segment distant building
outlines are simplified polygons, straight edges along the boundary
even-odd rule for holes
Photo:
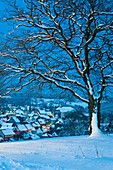
[[[55,110],[54,115],[56,116],[57,114],[58,118],[65,118],[65,116],[69,115],[71,113],[76,111],[73,107],[69,106],[62,106],[64,107],[60,107]]]

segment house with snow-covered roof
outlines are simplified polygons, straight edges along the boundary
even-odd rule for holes
[[[0,129],[12,129],[13,127],[13,123],[4,123],[4,121]]]
[[[45,119],[39,118],[38,121],[40,125],[45,125],[46,124]]]
[[[9,123],[13,123],[14,126],[18,124],[20,124],[20,120],[15,116],[12,116],[9,121]]]
[[[43,134],[43,130],[40,129],[42,128],[38,128],[36,131],[36,132],[38,135],[42,135]]]
[[[31,132],[31,131],[33,128],[34,127],[30,124],[24,124],[27,129],[27,132]]]
[[[8,120],[7,117],[3,118],[1,119],[5,124]]]
[[[0,135],[4,140],[8,140],[15,135],[14,131],[11,129],[1,129],[0,131]]]
[[[37,136],[38,134],[41,138],[43,134],[47,133],[46,129],[42,128],[43,127],[39,127],[37,130]]]
[[[22,109],[18,109],[14,112],[16,112],[16,114],[24,115],[24,111]]]
[[[49,137],[47,133],[43,133],[45,134],[42,134],[41,138],[48,138]]]
[[[27,132],[28,129],[27,128],[24,124],[19,124],[17,125],[16,125],[19,132]]]
[[[41,126],[39,122],[34,122],[36,123],[31,123],[32,126],[36,129],[37,129]]]
[[[40,115],[48,115],[48,116],[52,114],[51,111],[46,110],[42,110],[40,109],[39,111]]]
[[[72,107],[71,106],[63,106],[56,109],[54,113],[55,116],[57,115],[59,118],[65,118],[65,116],[69,115],[71,113],[77,111]],[[57,114],[58,114],[58,115]]]
[[[24,115],[16,114],[16,116],[20,121],[20,123],[22,123],[26,120],[26,116]]]

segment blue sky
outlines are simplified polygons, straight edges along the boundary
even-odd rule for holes
[[[3,15],[5,15],[5,10],[6,12],[5,8],[6,10],[7,6],[6,2],[0,2],[1,7],[0,10],[0,15],[1,19],[0,26],[0,38],[2,33],[3,34],[4,33],[5,34],[10,30],[10,26],[5,22],[2,22],[3,18],[2,14]]]

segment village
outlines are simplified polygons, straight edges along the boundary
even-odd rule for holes
[[[0,106],[0,142],[8,141],[12,142],[13,141],[38,139],[43,138],[49,138],[61,136],[65,136],[84,135],[88,135],[88,114],[86,109],[79,102],[78,105],[74,102],[65,102],[65,100],[60,100],[42,99],[38,99],[36,100],[32,99],[31,101],[31,105],[23,105],[23,106],[5,103],[4,106]],[[105,132],[109,131],[109,123],[104,122],[102,127],[101,127]],[[113,131],[113,126],[112,129]]]

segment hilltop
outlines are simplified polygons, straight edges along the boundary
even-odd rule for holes
[[[103,136],[96,138],[97,137],[90,138],[85,136],[77,137],[69,137],[59,138],[45,139],[29,141],[24,141],[8,143],[1,143],[0,146],[0,170],[3,169],[12,170],[10,169],[20,170],[24,170],[22,169],[29,170],[62,170],[85,170],[83,169],[92,170],[102,170],[104,167],[104,170],[112,170],[113,166],[112,167],[113,159],[113,135],[109,136]]]

